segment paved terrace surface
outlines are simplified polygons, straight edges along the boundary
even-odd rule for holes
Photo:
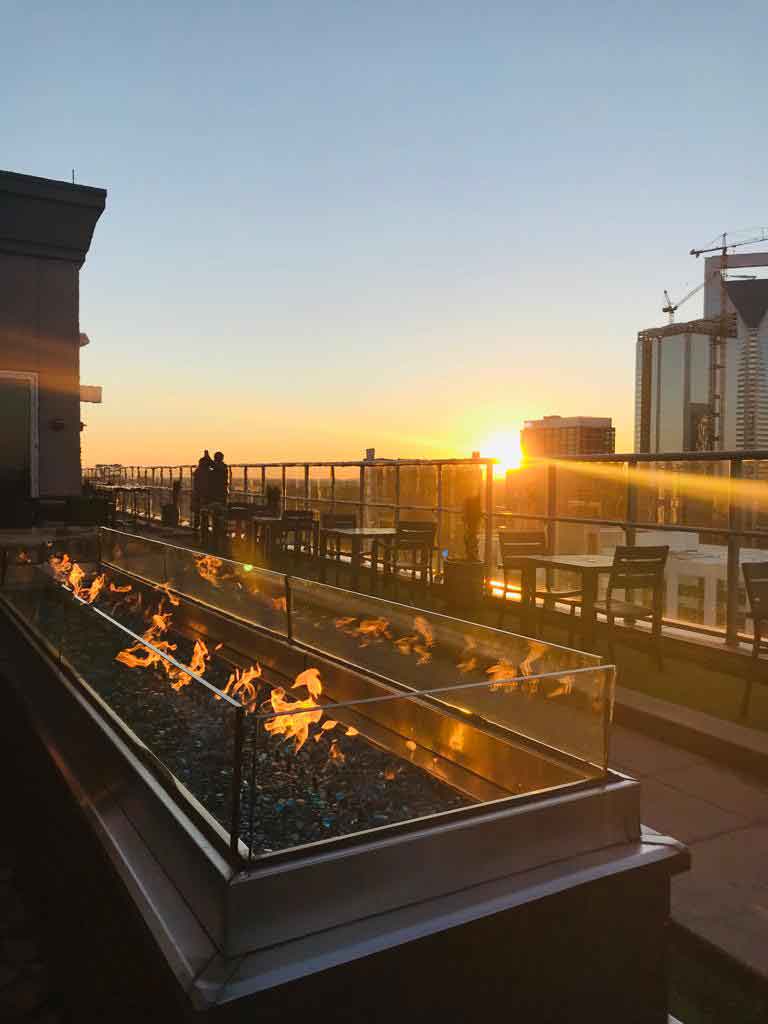
[[[768,785],[695,754],[661,742],[621,726],[614,726],[612,737],[612,767],[642,781],[642,820],[646,825],[689,844],[692,857],[692,871],[672,879],[672,918],[702,939],[720,949],[768,981]]]

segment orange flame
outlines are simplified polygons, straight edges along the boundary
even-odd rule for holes
[[[163,582],[165,583],[156,584],[155,589],[159,591],[167,598],[171,605],[175,606],[179,606],[180,600],[176,595],[171,592],[169,582]]]
[[[273,598],[271,603],[276,610],[286,612],[287,610],[287,601],[285,596],[281,596],[276,598]]]
[[[126,593],[131,592],[132,586],[129,584],[122,586],[115,585],[114,583],[109,583],[109,591],[113,593]]]
[[[106,584],[106,574],[102,573],[96,576],[88,587],[84,585],[86,573],[78,563],[72,563],[69,555],[65,553],[59,558],[53,555],[49,559],[49,563],[58,582],[67,589],[72,590],[77,597],[89,604],[94,602]]]
[[[495,664],[486,669],[486,674],[490,676],[493,681],[490,688],[492,690],[499,690],[508,689],[513,690],[517,688],[517,682],[505,682],[505,680],[510,680],[515,678],[518,674],[517,667],[503,658]]]
[[[223,564],[222,560],[211,555],[201,555],[195,559],[197,571],[201,577],[217,588],[220,584],[220,570]]]
[[[417,665],[423,665],[430,662],[432,658],[431,649],[434,645],[434,634],[428,621],[422,616],[415,616],[414,621],[414,634],[396,640],[395,645],[402,655],[418,654]]]
[[[17,558],[16,559],[18,564],[27,564],[31,563],[31,559],[28,553],[24,550],[20,550],[17,554]]]
[[[345,764],[346,757],[338,746],[338,742],[335,738],[331,743],[329,753],[330,760],[339,765]]]
[[[466,674],[474,670],[477,666],[477,659],[472,652],[477,649],[477,642],[472,636],[464,635],[464,647],[461,653],[459,662],[456,664],[461,673]]]
[[[260,665],[257,663],[244,670],[239,667],[235,667],[222,691],[239,699],[249,712],[255,710],[255,703],[257,696],[258,688],[253,681],[262,677],[262,670]]]
[[[293,687],[305,687],[310,695],[307,699],[286,699],[285,689],[279,687],[274,689],[269,697],[273,712],[296,712],[292,714],[285,714],[265,722],[265,730],[271,734],[280,735],[295,742],[294,753],[298,753],[308,739],[310,726],[319,722],[323,715],[323,710],[315,703],[315,697],[319,697],[323,690],[318,668],[309,668],[296,677]]]

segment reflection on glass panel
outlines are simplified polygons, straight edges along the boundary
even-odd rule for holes
[[[247,564],[157,542],[107,529],[102,529],[102,557],[105,562],[157,584],[169,587],[179,594],[190,597],[242,619],[283,635],[288,633],[285,579],[282,575]]]

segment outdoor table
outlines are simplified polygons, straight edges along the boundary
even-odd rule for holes
[[[519,560],[522,565],[521,583],[523,611],[524,615],[535,611],[536,569],[543,568],[550,570],[558,569],[580,573],[582,581],[581,630],[584,643],[590,648],[594,646],[594,635],[596,619],[595,604],[597,597],[599,577],[610,572],[613,564],[613,556],[601,555],[555,554],[557,555],[533,555],[521,556]]]
[[[321,580],[325,581],[325,567],[328,537],[347,538],[351,543],[351,551],[352,589],[358,589],[359,581],[363,541],[369,538],[372,542],[372,561],[373,577],[372,590],[375,585],[375,575],[378,562],[379,543],[391,543],[398,531],[393,527],[322,527],[320,531],[320,566]]]

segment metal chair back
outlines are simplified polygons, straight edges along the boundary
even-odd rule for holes
[[[660,595],[663,585],[665,568],[669,551],[669,546],[617,546],[614,553],[614,558],[608,584],[608,599],[616,588],[625,591],[639,590],[653,590],[655,602]]]
[[[321,527],[327,529],[339,528],[342,529],[353,529],[357,527],[357,516],[353,513],[323,513],[321,516]]]
[[[436,523],[426,520],[400,520],[397,524],[395,542],[399,547],[404,543],[412,543],[433,546],[436,532]]]
[[[545,531],[525,531],[499,530],[498,534],[500,554],[504,568],[519,568],[519,558],[530,555],[546,554],[547,550],[547,539]]]
[[[754,620],[768,620],[768,562],[756,562],[754,563],[744,563],[742,566],[750,608]]]

